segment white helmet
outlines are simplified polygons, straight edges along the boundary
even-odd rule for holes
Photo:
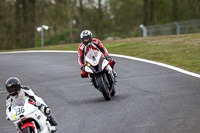
[[[84,45],[87,45],[92,42],[92,32],[89,30],[85,30],[81,32],[80,36],[81,40]],[[87,40],[84,39],[89,39]]]

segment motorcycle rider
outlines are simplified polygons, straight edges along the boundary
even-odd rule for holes
[[[78,61],[81,67],[81,77],[84,78],[88,77],[88,73],[85,70],[85,56],[89,50],[89,48],[96,49],[94,50],[99,50],[103,53],[105,58],[108,60],[111,67],[114,68],[114,66],[116,62],[115,60],[110,57],[107,50],[103,45],[99,39],[93,38],[92,33],[90,30],[85,30],[81,32],[80,37],[82,42],[79,46],[78,48],[78,52],[79,58],[78,56]],[[115,77],[117,77],[117,73],[116,73],[113,68],[113,73]]]
[[[53,118],[51,115],[50,109],[45,103],[42,98],[39,97],[35,95],[31,88],[27,86],[22,86],[19,79],[15,77],[10,77],[6,82],[6,87],[8,94],[6,101],[6,111],[11,111],[12,101],[20,97],[22,97],[27,96],[33,100],[41,111],[43,113],[46,115],[51,125],[51,128],[53,132],[56,131],[56,127],[57,123]],[[9,121],[8,117],[7,118]]]

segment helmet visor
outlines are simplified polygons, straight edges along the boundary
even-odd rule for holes
[[[84,40],[82,41],[89,42],[89,37],[86,37],[82,39]]]
[[[18,92],[14,92],[12,93],[8,93],[12,96],[14,96],[18,95]]]
[[[18,89],[14,88],[8,88],[9,95],[14,96],[16,96],[18,93],[18,91],[15,91]]]

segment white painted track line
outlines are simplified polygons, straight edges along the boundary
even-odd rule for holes
[[[124,58],[138,61],[152,64],[164,67],[170,69],[177,71],[181,73],[189,75],[195,77],[200,78],[200,74],[199,74],[192,72],[187,71],[177,67],[166,64],[153,61],[139,58],[129,56],[121,55],[113,54],[109,54],[112,56]],[[59,53],[57,52],[68,53],[77,53],[77,51],[66,51],[50,50],[38,50],[36,51],[22,51],[6,52],[1,52],[0,54],[11,54],[26,53],[30,53],[45,52],[43,53],[48,52],[54,52]]]

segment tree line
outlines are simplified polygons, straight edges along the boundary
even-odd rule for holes
[[[32,48],[40,45],[40,33],[37,32],[36,28],[42,25],[47,25],[50,27],[48,31],[45,31],[45,45],[67,43],[80,42],[80,32],[85,29],[89,29],[93,32],[94,36],[100,39],[105,39],[108,37],[122,37],[120,38],[141,36],[141,29],[139,29],[139,24],[151,25],[167,23],[177,21],[196,19],[200,19],[200,0],[0,0],[0,49]]]

